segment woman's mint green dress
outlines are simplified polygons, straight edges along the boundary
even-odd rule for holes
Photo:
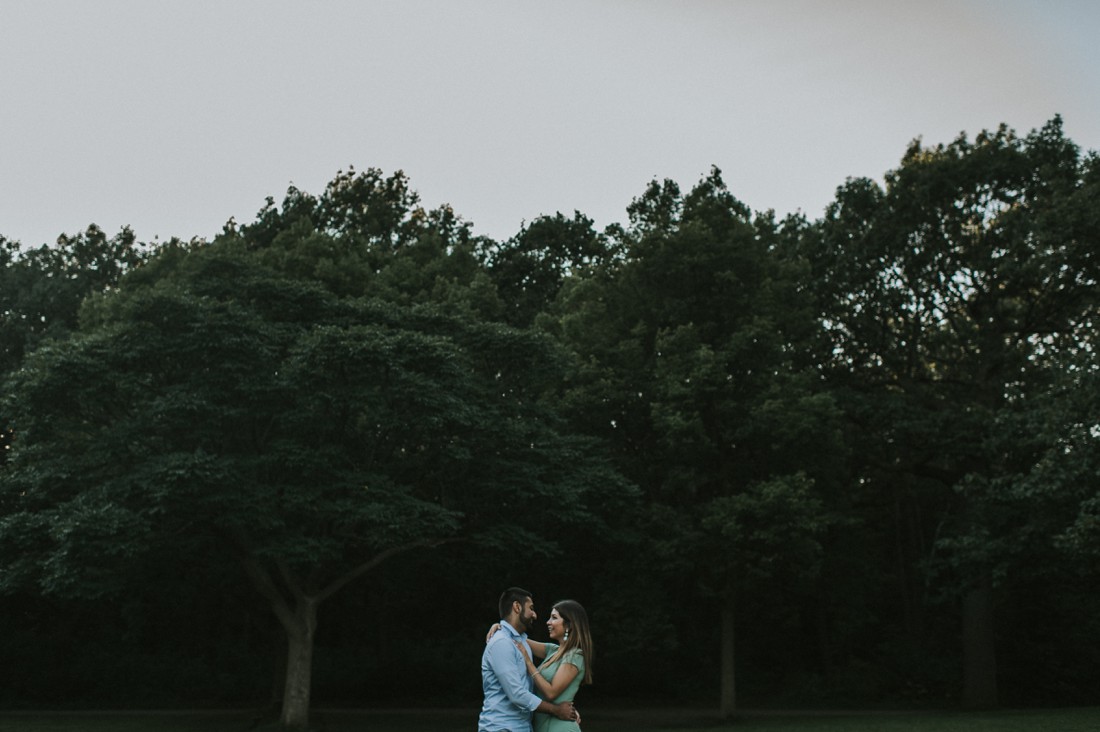
[[[573,701],[576,693],[583,680],[585,673],[585,663],[583,653],[578,649],[573,649],[549,664],[544,661],[543,665],[539,667],[539,673],[547,680],[552,682],[554,676],[561,664],[570,664],[577,667],[578,673],[561,695],[557,698],[549,701],[556,703]],[[533,726],[534,732],[579,732],[580,726],[574,721],[561,720],[551,715],[536,712],[533,716]],[[550,660],[559,648],[558,644],[546,643],[546,658]]]

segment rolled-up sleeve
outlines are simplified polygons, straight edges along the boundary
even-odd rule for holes
[[[487,660],[501,686],[503,692],[512,704],[518,708],[528,712],[534,711],[542,700],[532,692],[525,672],[526,666],[512,640],[506,637],[493,638],[486,650]]]

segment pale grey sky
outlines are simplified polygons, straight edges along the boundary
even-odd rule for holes
[[[269,194],[279,201],[290,184],[317,194],[340,168],[404,170],[428,208],[448,203],[481,234],[504,240],[540,214],[583,212],[602,226],[626,219],[625,208],[653,178],[673,178],[686,190],[717,164],[732,192],[751,207],[818,216],[848,176],[882,177],[917,135],[930,145],[1006,123],[1022,134],[1061,113],[1068,135],[1086,150],[1100,147],[1100,4],[1089,0],[578,0],[346,0],[0,0],[0,234],[32,247],[96,223],[112,234],[129,224],[141,240],[214,236],[230,217],[250,222]]]

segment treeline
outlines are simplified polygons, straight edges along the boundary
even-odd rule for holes
[[[1004,127],[930,148],[915,141],[884,181],[847,180],[820,220],[749,211],[713,170],[685,193],[673,180],[654,181],[627,207],[628,221],[598,232],[583,214],[541,216],[501,243],[478,235],[451,208],[424,209],[403,173],[342,171],[319,196],[295,189],[209,241],[139,243],[128,229],[112,237],[95,227],[36,249],[0,238],[0,428],[0,658],[4,658],[0,702],[12,706],[281,704],[283,724],[303,727],[310,703],[477,705],[479,654],[499,591],[514,583],[530,588],[544,617],[552,601],[570,596],[589,608],[599,653],[589,699],[743,706],[1100,704],[1100,355],[1096,350],[1100,224],[1100,160],[1065,137],[1059,118],[1023,137]]]

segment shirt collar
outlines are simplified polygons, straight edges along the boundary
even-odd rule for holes
[[[506,630],[514,637],[522,638],[526,640],[528,634],[524,633],[520,633],[507,621],[502,619],[500,622],[501,627]]]

